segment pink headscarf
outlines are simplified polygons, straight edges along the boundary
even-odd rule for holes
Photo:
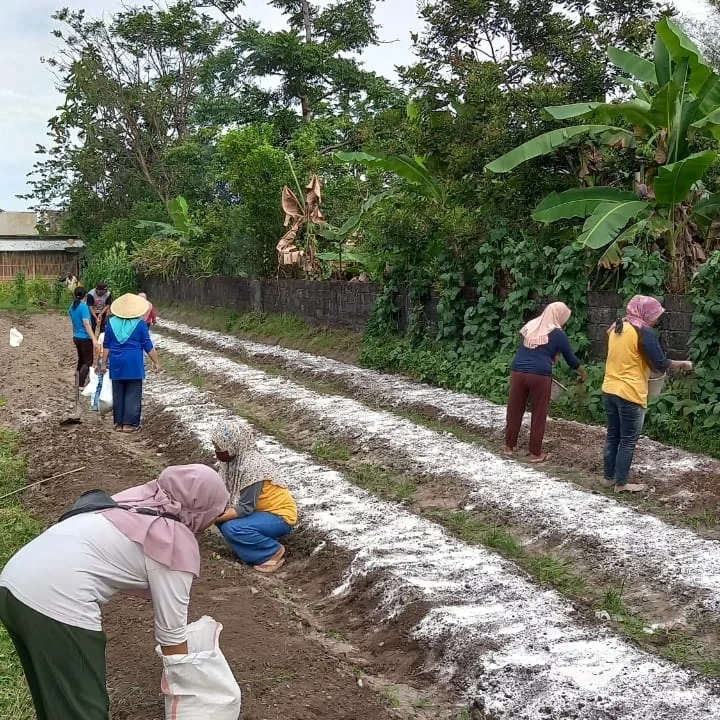
[[[653,326],[665,311],[659,301],[652,297],[640,295],[635,295],[629,302],[624,320],[637,329],[647,328]]]
[[[525,347],[533,349],[548,343],[549,339],[549,335],[553,330],[562,328],[568,321],[571,315],[571,311],[567,305],[561,302],[553,302],[547,306],[541,315],[528,322],[520,331],[523,338]]]
[[[199,547],[195,535],[209,526],[227,507],[229,495],[224,483],[216,471],[206,465],[195,464],[168,467],[155,480],[114,495],[113,499],[122,504],[152,509],[178,516],[180,521],[135,513],[120,509],[114,509],[104,512],[105,516],[126,536],[142,546],[147,556],[170,569],[189,572],[198,577],[200,565]]]

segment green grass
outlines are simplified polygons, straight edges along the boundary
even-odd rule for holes
[[[417,489],[417,483],[412,479],[384,469],[372,463],[365,462],[345,470],[355,484],[385,499],[397,502],[409,502]]]
[[[401,704],[400,696],[397,687],[391,685],[387,685],[382,689],[381,694],[384,698],[390,707],[395,709],[400,708]]]
[[[207,308],[184,305],[162,306],[159,310],[161,317],[235,335],[247,339],[272,343],[279,342],[288,347],[338,358],[352,362],[356,361],[362,341],[362,334],[360,333],[312,325],[290,314],[239,313],[219,308]]]
[[[329,439],[324,439],[314,443],[311,449],[312,454],[318,459],[322,461],[333,462],[346,462],[352,457],[352,451],[347,447]]]
[[[0,716],[5,720],[32,720],[35,716],[18,659],[4,628],[0,624]],[[23,509],[17,496],[0,501],[0,567],[4,566],[12,554],[38,534],[40,527]],[[25,463],[17,454],[18,440],[17,435],[6,429],[0,427],[0,496],[25,485]]]

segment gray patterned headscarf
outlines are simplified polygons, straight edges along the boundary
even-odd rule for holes
[[[229,463],[221,462],[219,473],[230,494],[230,505],[236,505],[240,495],[246,488],[259,482],[267,481],[281,487],[288,487],[280,478],[277,467],[257,449],[255,433],[250,426],[237,420],[226,420],[217,425],[212,434],[212,441],[218,450],[228,452],[233,458]]]

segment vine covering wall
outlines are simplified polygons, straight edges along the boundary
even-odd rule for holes
[[[177,302],[208,307],[220,307],[241,312],[290,313],[315,324],[336,328],[364,331],[371,320],[373,308],[385,290],[374,283],[289,280],[253,280],[240,278],[218,277],[175,280],[147,279],[144,285],[154,301],[161,303]],[[391,287],[392,293],[388,322],[394,329],[404,333],[412,332],[415,325],[420,335],[437,334],[443,315],[455,313],[466,323],[465,337],[471,336],[481,345],[495,345],[494,328],[499,327],[500,312],[487,301],[480,288],[460,287],[456,293],[448,294],[432,289],[418,297],[412,292]],[[607,327],[617,318],[623,304],[622,296],[615,292],[589,292],[576,299],[573,307],[579,319],[574,328],[576,335],[584,335],[593,357],[604,357]],[[682,296],[668,296],[664,299],[667,310],[660,327],[663,344],[670,356],[677,359],[686,357],[691,330],[692,311],[689,298]],[[527,293],[516,295],[522,314],[530,315],[538,309],[539,302]],[[517,343],[518,322],[506,321],[501,325],[508,347]],[[506,298],[501,305],[514,302]]]

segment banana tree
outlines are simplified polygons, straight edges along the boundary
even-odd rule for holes
[[[315,173],[302,191],[291,160],[288,155],[288,162],[298,190],[297,196],[287,185],[283,187],[281,199],[282,208],[285,214],[284,226],[288,229],[279,241],[276,247],[278,255],[278,273],[281,267],[289,265],[297,265],[307,273],[319,272],[320,268],[318,260],[315,239],[317,228],[326,222],[321,210],[322,192],[321,181]],[[299,248],[296,243],[297,234],[305,227],[304,248]]]
[[[531,216],[537,221],[547,223],[577,218],[586,218],[577,242],[578,247],[604,251],[599,263],[608,268],[622,261],[622,247],[642,236],[654,238],[662,244],[670,262],[670,290],[682,292],[688,270],[706,258],[703,245],[720,210],[720,195],[708,195],[702,183],[703,176],[717,158],[717,141],[720,137],[720,79],[701,56],[699,50],[676,23],[666,16],[657,25],[653,61],[613,47],[608,50],[609,60],[629,76],[621,81],[634,96],[617,102],[587,102],[545,108],[547,115],[554,120],[580,119],[583,123],[545,133],[489,163],[485,169],[497,173],[507,173],[522,163],[589,136],[599,143],[634,152],[635,180],[633,190],[610,187],[587,187],[552,193],[543,199]]]
[[[436,215],[445,207],[447,199],[445,187],[426,167],[422,157],[410,157],[406,155],[387,155],[378,153],[358,152],[339,152],[335,155],[340,161],[355,165],[373,168],[398,177],[406,182],[401,185],[394,185],[367,199],[363,204],[358,214],[350,218],[340,232],[354,232],[359,225],[363,215],[374,206],[401,193],[411,193],[419,198],[424,205],[432,209]],[[439,245],[431,240],[427,246],[434,249]]]

